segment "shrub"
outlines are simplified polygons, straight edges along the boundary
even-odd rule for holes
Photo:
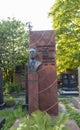
[[[71,105],[67,104],[66,106],[69,113],[69,118],[75,120],[78,126],[80,127],[80,113],[74,109],[72,109]]]
[[[0,129],[1,130],[10,130],[11,126],[14,124],[15,120],[20,119],[24,117],[26,117],[24,116],[28,113],[26,111],[22,111],[22,105],[19,105],[15,108],[17,109],[11,109],[13,110],[8,109],[10,110],[6,109],[7,110],[4,109],[0,111],[0,117],[4,117],[5,119],[5,123],[2,128],[3,129]]]
[[[62,98],[61,102],[66,106],[68,114],[69,114],[69,119],[74,120],[75,120],[78,126],[80,127],[80,112],[79,112],[75,109],[73,109],[73,108],[70,102],[71,102],[71,99],[67,98],[64,99]]]
[[[28,114],[27,118],[24,118],[23,121],[22,121],[17,129],[12,129],[15,130],[66,130],[65,123],[65,122],[67,118],[68,117],[64,115],[66,114],[61,114],[57,119],[56,117],[56,121],[54,117],[54,120],[50,117],[51,116],[46,113],[47,112],[35,111],[37,112],[33,112],[30,117]]]
[[[7,107],[11,107],[15,105],[16,105],[16,104],[15,100],[9,100],[5,101],[6,108]]]
[[[22,89],[22,88],[21,84],[17,83],[6,83],[4,87],[4,92],[8,94],[14,92],[19,93]]]

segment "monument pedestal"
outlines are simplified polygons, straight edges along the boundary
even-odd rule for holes
[[[28,105],[29,110],[29,114],[30,114],[34,111],[38,110],[39,108],[38,94],[38,76],[36,72],[34,73],[29,73],[28,76],[28,101],[29,107]]]

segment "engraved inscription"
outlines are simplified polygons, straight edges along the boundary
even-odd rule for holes
[[[40,54],[41,52],[42,56],[43,63],[50,63],[55,62],[55,55],[54,57],[55,51],[55,45],[38,45],[37,47],[39,51]]]

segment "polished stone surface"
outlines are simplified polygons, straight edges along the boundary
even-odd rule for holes
[[[45,111],[52,115],[57,115],[58,113],[58,102],[57,89],[57,85],[56,68],[56,60],[55,43],[55,32],[51,30],[49,31],[34,31],[30,32],[30,48],[35,48],[38,52],[37,60],[38,60],[42,63],[38,69],[36,73],[38,77],[37,77],[33,76],[29,75],[29,79],[32,80],[36,80],[37,79],[38,81],[36,85],[34,85],[35,83],[36,82],[32,83],[28,82],[28,86],[29,92],[28,90],[29,98],[29,107],[33,110],[29,110],[32,112],[34,109],[34,107],[35,106],[37,108],[43,111]],[[34,104],[35,105],[33,107],[33,102]],[[34,77],[36,78],[34,79],[33,77]],[[35,102],[37,101],[38,103]]]
[[[40,110],[45,111],[46,111],[50,114],[52,114],[57,115],[58,113],[58,108],[57,93],[57,85],[56,81],[57,82],[56,78],[56,74],[55,67],[50,65],[49,65],[46,67],[41,71],[40,70],[38,71],[39,85],[39,106]],[[43,68],[42,66],[41,68]]]

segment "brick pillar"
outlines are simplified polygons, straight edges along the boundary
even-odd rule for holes
[[[34,73],[32,73],[28,74],[28,102],[29,108],[28,106],[29,110],[29,114],[30,114],[35,111],[39,109],[38,95],[38,76],[36,72]]]

